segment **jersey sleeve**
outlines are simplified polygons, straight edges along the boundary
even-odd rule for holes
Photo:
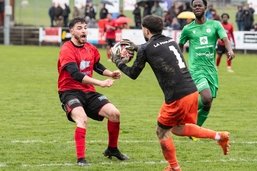
[[[180,44],[184,45],[188,40],[187,31],[186,27],[184,27],[181,32],[180,39],[179,40],[179,44]]]
[[[215,22],[216,24],[217,32],[220,39],[222,39],[226,37],[228,37],[226,32],[224,28],[221,24],[221,23],[217,21]]]

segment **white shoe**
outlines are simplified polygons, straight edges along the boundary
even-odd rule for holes
[[[231,67],[228,67],[227,70],[228,72],[233,73],[234,72]]]

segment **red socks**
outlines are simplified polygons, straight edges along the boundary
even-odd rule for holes
[[[109,142],[108,147],[116,148],[118,144],[118,139],[120,127],[120,122],[113,122],[109,120],[108,121],[107,126],[109,137]]]
[[[164,157],[168,162],[171,167],[174,168],[179,167],[178,162],[176,156],[176,150],[174,145],[173,140],[172,138],[167,138],[169,139],[164,139],[160,140],[160,143],[161,147]]]
[[[86,133],[86,129],[78,127],[75,130],[74,141],[75,139],[76,149],[77,157],[78,159],[83,158],[85,158],[85,151],[86,145],[84,144],[86,144],[85,140],[87,139],[85,139]]]

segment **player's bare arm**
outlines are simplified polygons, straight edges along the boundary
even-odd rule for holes
[[[121,75],[121,72],[119,70],[111,71],[107,69],[105,71],[104,69],[103,75],[109,77],[113,78],[114,79],[120,79]]]
[[[226,37],[222,39],[224,42],[225,46],[227,50],[227,53],[229,58],[227,59],[232,60],[235,56],[235,55],[232,48],[231,44],[228,38]]]
[[[86,75],[85,75],[83,79],[82,78],[82,83],[85,84],[92,84],[96,86],[104,87],[108,87],[112,86],[112,85],[114,81],[115,80],[110,79],[102,80],[100,80],[90,77]]]

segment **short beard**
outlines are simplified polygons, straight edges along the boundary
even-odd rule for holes
[[[81,42],[80,39],[80,37],[76,35],[74,35],[74,37],[77,41],[78,43],[82,45],[86,43],[85,42]]]
[[[144,38],[147,43],[149,40],[145,35]]]

